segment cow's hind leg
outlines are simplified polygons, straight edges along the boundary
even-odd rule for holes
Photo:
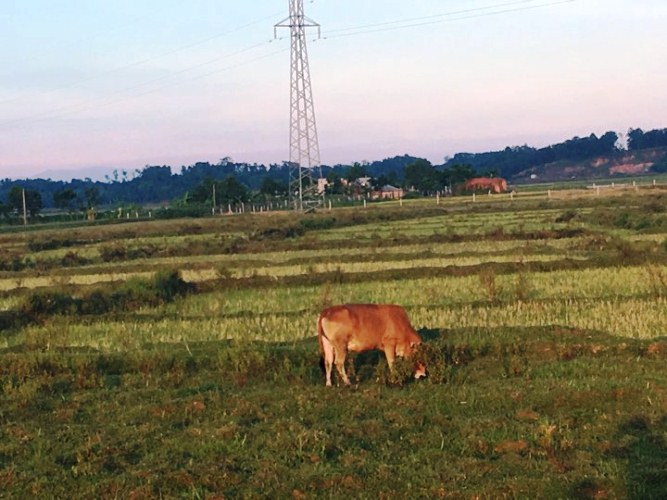
[[[336,345],[334,347],[334,360],[337,370],[345,385],[350,386],[350,381],[345,370],[345,362],[347,351],[346,346]]]
[[[322,335],[321,337],[323,354],[324,358],[324,362],[326,377],[326,386],[331,386],[332,384],[331,378],[332,374],[332,370],[335,358],[335,353],[334,348],[330,341],[326,337]]]

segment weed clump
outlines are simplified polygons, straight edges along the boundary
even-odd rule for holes
[[[336,217],[324,217],[322,218],[311,218],[303,219],[299,222],[303,228],[309,231],[314,230],[321,230],[330,229],[336,226]]]
[[[567,210],[556,218],[555,221],[557,223],[566,223],[570,222],[577,217],[578,213],[574,210]]]
[[[499,301],[501,290],[496,281],[496,274],[493,268],[483,268],[479,275],[480,284],[485,297],[489,302],[494,303]]]
[[[667,296],[667,273],[663,272],[659,267],[651,265],[647,266],[647,274],[650,285],[654,295],[657,297],[663,297]]]
[[[124,244],[116,243],[114,244],[104,245],[99,248],[99,252],[101,259],[105,262],[112,262],[125,260],[127,257],[127,249]]]
[[[46,317],[56,315],[75,314],[78,312],[80,300],[60,292],[47,291],[45,292],[37,292],[30,294],[20,308],[20,313],[27,319],[38,322]]]
[[[289,225],[281,227],[272,227],[260,230],[256,232],[252,235],[252,239],[260,241],[265,240],[274,240],[293,239],[304,235],[306,231],[305,227],[302,225]]]
[[[7,254],[0,256],[0,271],[7,271],[16,272],[24,270],[28,267],[28,263],[18,254],[11,254],[7,253]]]
[[[129,280],[123,284],[116,290],[112,290],[108,287],[94,290],[80,297],[75,297],[62,292],[50,291],[35,292],[29,295],[19,307],[14,323],[20,320],[20,324],[14,324],[9,326],[20,326],[26,323],[39,323],[52,316],[85,315],[98,315],[114,312],[132,310],[147,306],[155,306],[173,301],[194,291],[193,285],[183,280],[177,270],[159,271],[151,280],[135,278]]]
[[[85,258],[80,256],[77,252],[69,251],[61,258],[60,262],[63,267],[73,267],[82,266],[88,264],[89,260]]]

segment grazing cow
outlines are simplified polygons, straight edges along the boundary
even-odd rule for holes
[[[334,363],[345,385],[351,385],[344,367],[347,351],[358,352],[376,349],[384,350],[389,367],[392,371],[396,356],[407,357],[411,355],[414,346],[421,343],[421,339],[410,324],[407,314],[401,306],[393,305],[348,304],[330,307],[322,311],[318,320],[318,335],[321,351],[324,357],[326,376],[326,385],[331,386],[331,374]],[[415,367],[415,378],[425,377],[425,367],[419,362]]]
[[[473,178],[466,181],[464,188],[469,191],[475,191],[480,190],[492,192],[497,194],[502,193],[507,191],[507,180],[500,178],[494,178],[481,177],[477,178]]]

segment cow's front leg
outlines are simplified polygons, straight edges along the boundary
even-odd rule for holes
[[[396,347],[395,343],[386,343],[383,348],[387,361],[390,372],[393,372],[396,355]]]

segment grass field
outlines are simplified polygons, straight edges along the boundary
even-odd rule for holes
[[[154,498],[296,497],[593,498],[665,498],[667,485],[667,195],[658,189],[637,193],[630,189],[611,195],[561,191],[550,199],[528,195],[511,200],[483,196],[475,204],[464,198],[379,204],[300,216],[288,213],[250,214],[191,220],[151,221],[0,232],[0,496]],[[324,306],[346,302],[397,303],[403,305],[426,343],[418,355],[428,364],[428,379],[411,382],[405,364],[389,375],[382,354],[365,352],[350,359],[355,388],[325,388],[315,333],[316,316]]]

